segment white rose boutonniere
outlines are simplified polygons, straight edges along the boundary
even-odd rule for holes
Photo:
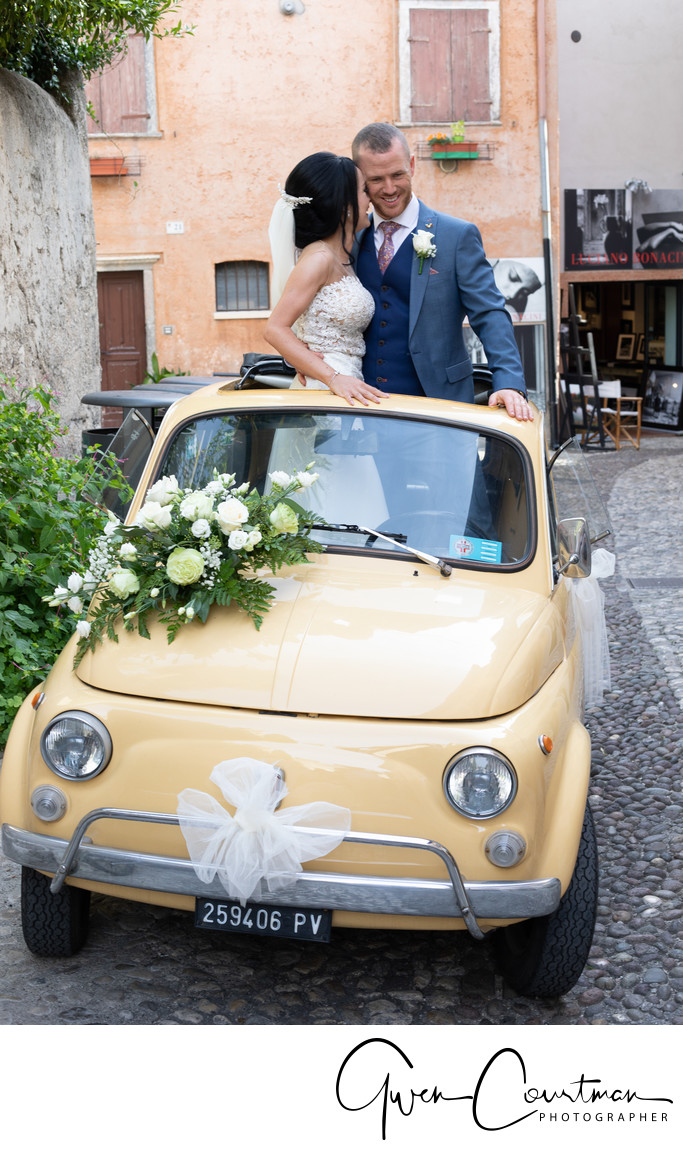
[[[420,260],[419,267],[419,274],[422,274],[424,260],[435,256],[437,250],[434,244],[432,234],[425,230],[419,229],[413,234],[413,247]]]

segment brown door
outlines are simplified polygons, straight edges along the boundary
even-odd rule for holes
[[[146,372],[146,353],[143,274],[140,270],[98,273],[98,300],[102,378],[101,387],[102,391],[127,389],[141,383]],[[117,426],[121,423],[121,408],[104,408],[102,426],[108,427]]]

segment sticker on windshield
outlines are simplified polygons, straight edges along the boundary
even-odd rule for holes
[[[500,563],[502,552],[502,544],[499,542],[462,536],[450,535],[449,556],[475,562]]]

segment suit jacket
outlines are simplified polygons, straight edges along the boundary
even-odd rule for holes
[[[526,386],[512,322],[485,255],[479,230],[474,224],[430,209],[420,201],[418,228],[430,232],[434,238],[435,256],[424,259],[421,274],[419,256],[414,255],[411,272],[408,344],[411,357],[422,387],[428,396],[472,403],[474,397],[472,363],[466,349],[462,327],[465,316],[482,342],[493,378],[493,390],[513,388],[526,394]],[[365,231],[361,231],[356,242],[362,242]]]

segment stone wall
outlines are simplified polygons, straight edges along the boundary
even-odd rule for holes
[[[19,75],[0,69],[0,374],[14,376],[21,385],[46,380],[58,397],[62,418],[70,429],[66,448],[71,454],[80,451],[80,430],[97,422],[93,409],[82,406],[79,399],[86,392],[98,389],[100,376],[94,229],[82,90],[73,85],[71,118],[46,92]]]

